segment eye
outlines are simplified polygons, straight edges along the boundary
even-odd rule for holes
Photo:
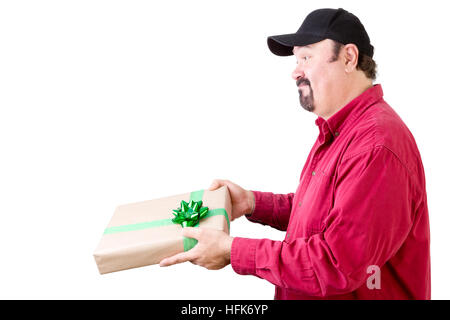
[[[299,60],[297,60],[297,65],[300,61],[302,62],[306,62],[310,60],[311,58],[311,56],[301,56]]]

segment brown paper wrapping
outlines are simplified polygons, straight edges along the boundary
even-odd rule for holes
[[[171,225],[103,235],[98,246],[94,252],[94,257],[101,275],[107,273],[128,269],[140,267],[159,263],[163,259],[184,251],[183,244],[182,227],[178,224]],[[110,222],[107,227],[112,227],[173,218],[172,211],[180,206],[181,200],[189,202],[190,192],[179,195],[146,201],[122,205],[117,207]],[[231,199],[227,187],[225,186],[213,191],[204,190],[202,202],[210,210],[220,208],[225,208],[230,221],[232,208]],[[221,230],[229,234],[228,223],[224,216],[219,215],[205,218],[200,221],[199,226]]]

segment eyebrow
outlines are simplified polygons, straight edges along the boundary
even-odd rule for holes
[[[310,45],[306,45],[304,46],[300,46],[302,47],[298,50],[302,50],[300,49],[304,48],[312,49],[312,46]],[[293,48],[292,51],[293,54],[295,49],[295,48]]]

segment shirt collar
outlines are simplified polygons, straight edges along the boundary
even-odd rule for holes
[[[351,101],[328,119],[328,120],[318,117],[315,122],[320,131],[319,140],[322,143],[338,136],[344,128],[355,120],[368,108],[383,97],[383,91],[381,85],[377,84],[366,90],[360,95]]]

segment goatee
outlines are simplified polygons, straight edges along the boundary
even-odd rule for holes
[[[309,80],[304,78],[301,78],[296,81],[297,87],[297,89],[300,84],[304,84],[307,88],[309,90],[309,94],[305,94],[301,91],[306,89],[305,88],[304,86],[303,89],[298,89],[299,95],[300,105],[306,110],[310,112],[314,111],[314,107],[313,100],[314,102],[313,95],[313,91],[310,84]]]

